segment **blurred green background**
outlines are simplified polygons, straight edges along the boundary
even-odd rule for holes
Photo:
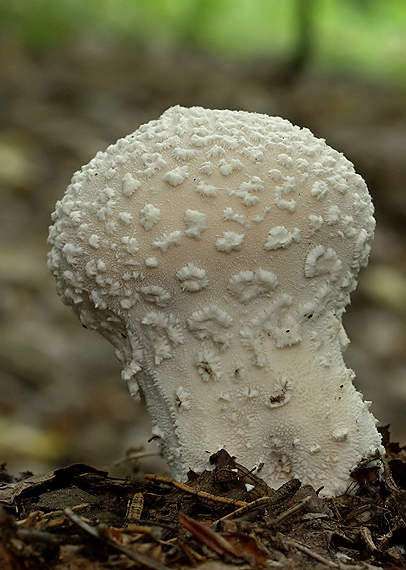
[[[61,198],[73,172],[91,159],[95,153],[175,104],[241,109],[279,115],[310,129],[348,157],[368,183],[375,202],[378,225],[369,267],[363,272],[344,324],[352,341],[345,360],[357,373],[356,385],[373,403],[372,410],[382,424],[391,423],[394,440],[406,442],[406,0],[10,0],[0,2],[0,463],[7,462],[11,471],[31,469],[37,472],[74,461],[86,461],[100,468],[123,456],[130,446],[153,450],[145,407],[133,404],[122,381],[113,348],[95,334],[83,330],[68,309],[59,301],[46,266],[48,224],[56,200]],[[147,470],[164,468],[149,458],[141,467]]]
[[[138,46],[154,41],[171,48],[180,45],[202,49],[223,56],[242,58],[270,56],[285,60],[298,55],[295,50],[305,47],[309,65],[322,69],[340,69],[404,83],[406,75],[406,4],[403,0],[160,0],[10,0],[0,5],[0,15],[3,29],[8,30],[29,50],[43,52],[73,41],[80,35],[90,35],[120,42],[130,46]]]

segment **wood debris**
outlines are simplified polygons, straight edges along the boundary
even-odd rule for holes
[[[254,473],[240,465],[223,450],[212,456],[214,470],[197,475],[190,472],[188,483],[181,483],[160,475],[149,475],[135,480],[110,478],[107,473],[84,465],[75,465],[38,477],[31,476],[16,482],[4,481],[0,487],[2,502],[0,517],[0,570],[99,568],[123,569],[145,567],[153,570],[184,569],[202,565],[203,569],[216,561],[221,567],[306,569],[326,567],[344,570],[370,570],[381,567],[394,569],[405,567],[406,521],[406,504],[405,449],[389,449],[382,479],[360,476],[358,492],[328,500],[319,498],[315,490],[294,480],[289,482],[276,491],[271,489]]]

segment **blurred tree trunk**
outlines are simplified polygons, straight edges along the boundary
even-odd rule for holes
[[[305,68],[311,59],[314,53],[315,37],[314,14],[317,0],[296,0],[295,15],[296,20],[297,38],[295,47],[291,56],[286,65],[285,71],[286,75],[285,81],[288,83],[295,81]]]

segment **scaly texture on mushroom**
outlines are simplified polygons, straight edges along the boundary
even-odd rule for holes
[[[209,467],[209,456],[222,447],[249,468],[262,465],[261,476],[274,488],[295,477],[322,490],[323,496],[335,496],[347,490],[351,471],[364,459],[383,452],[374,417],[352,383],[355,374],[344,365],[342,352],[348,342],[341,319],[360,268],[367,263],[374,226],[373,207],[366,185],[347,159],[309,131],[280,118],[251,112],[174,107],[101,153],[74,175],[63,199],[57,203],[49,236],[50,250],[48,263],[63,302],[72,306],[83,324],[98,331],[114,345],[132,396],[137,399],[142,390],[152,418],[153,427],[174,477],[184,481],[190,468],[198,472]]]

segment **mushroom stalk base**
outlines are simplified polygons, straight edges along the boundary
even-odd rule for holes
[[[297,345],[278,349],[267,334],[259,342],[267,360],[260,366],[253,364],[253,354],[238,342],[216,358],[216,372],[210,369],[211,364],[208,357],[199,364],[209,377],[196,389],[196,378],[188,374],[191,354],[198,354],[202,347],[198,342],[189,342],[187,349],[181,347],[175,356],[139,379],[140,387],[145,393],[156,436],[175,478],[184,482],[190,469],[196,472],[211,468],[208,458],[222,447],[249,469],[261,466],[260,475],[273,488],[277,488],[292,478],[297,478],[304,484],[309,484],[318,489],[322,487],[321,496],[332,497],[345,492],[351,483],[350,473],[364,458],[375,457],[382,451],[380,437],[375,427],[376,421],[369,411],[370,402],[364,402],[352,383],[354,372],[345,367],[337,338],[325,339],[323,348],[329,355],[329,362],[323,361],[318,355],[317,341],[304,338]]]

